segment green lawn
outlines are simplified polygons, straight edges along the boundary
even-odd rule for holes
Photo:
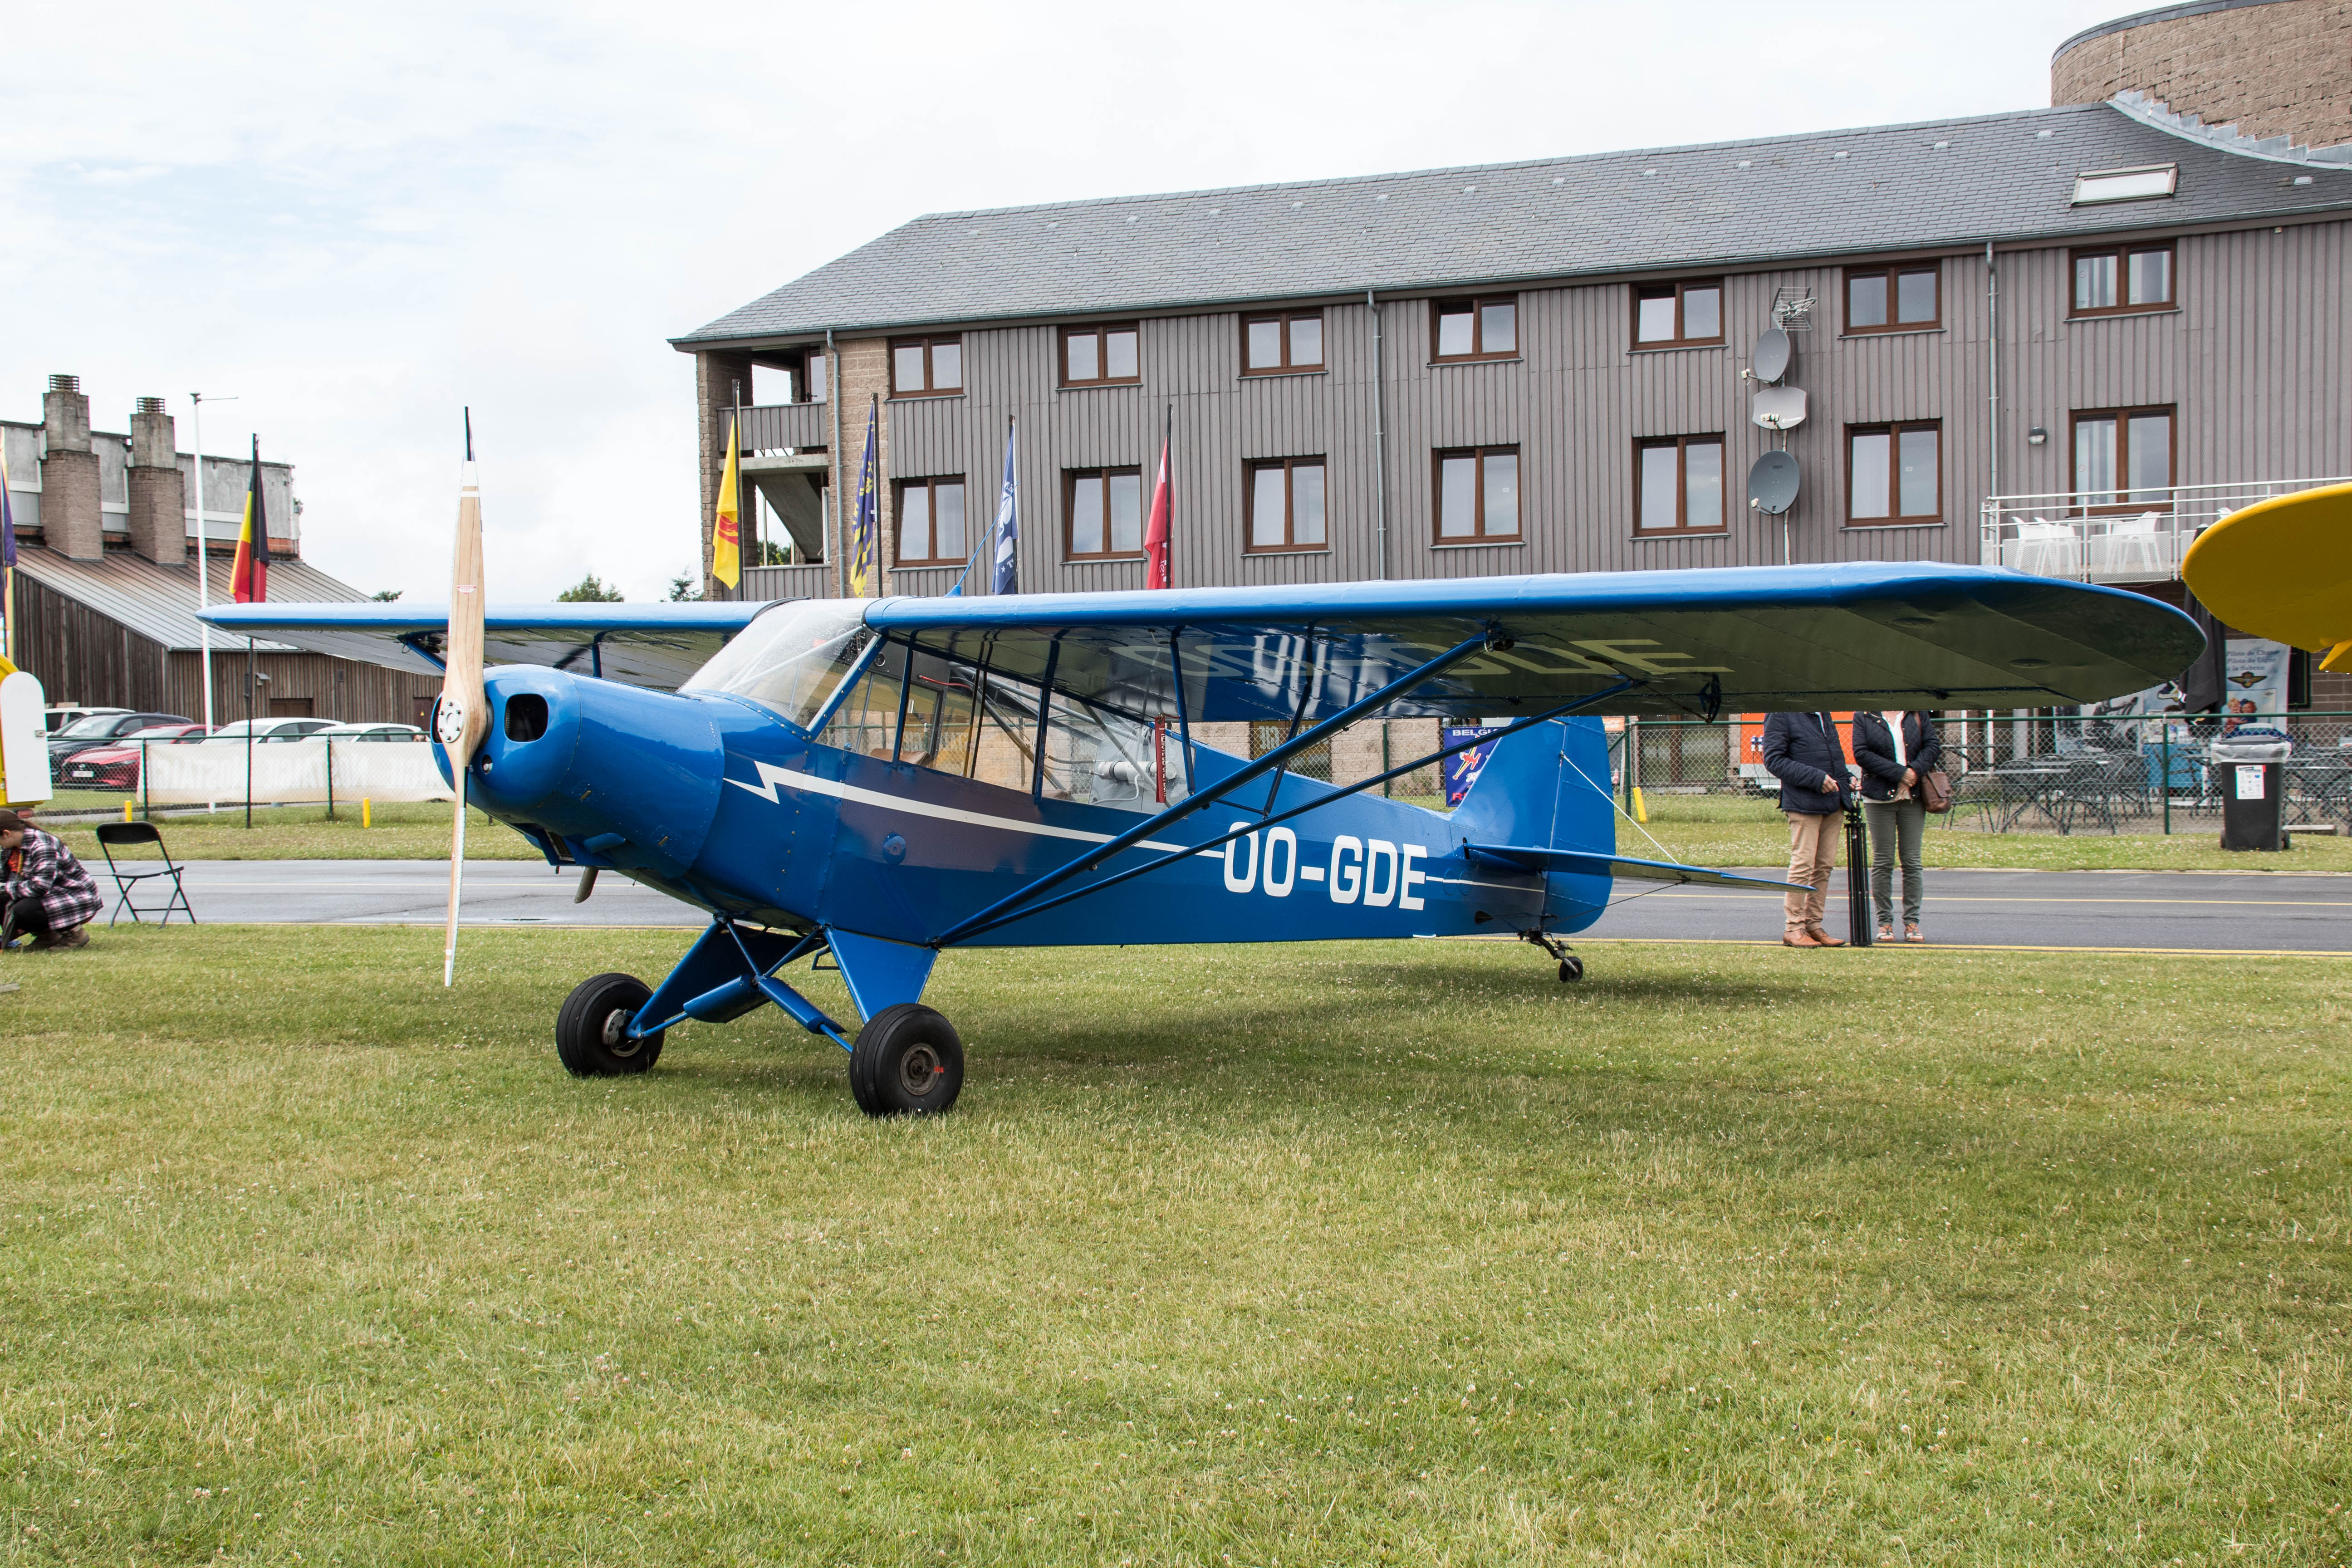
[[[930,997],[962,1027],[973,1063],[961,1108],[936,1122],[873,1124],[850,1110],[838,1056],[767,1014],[677,1032],[648,1078],[577,1083],[552,1063],[550,1016],[577,977],[609,967],[659,973],[688,933],[542,931],[470,934],[458,990],[440,990],[436,932],[210,928],[101,934],[88,950],[5,962],[0,1157],[0,1559],[11,1563],[2343,1563],[2352,1464],[2352,1093],[2342,963],[1590,943],[1591,980],[1562,987],[1539,955],[1506,942],[950,953]]]

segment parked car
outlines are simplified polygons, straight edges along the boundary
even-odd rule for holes
[[[128,714],[130,710],[114,707],[97,707],[68,704],[47,707],[44,711],[45,733],[53,736],[82,719],[98,714]]]
[[[149,726],[110,743],[76,752],[56,773],[58,784],[89,789],[136,791],[139,787],[141,765],[146,745],[159,743],[174,744],[201,740],[206,731],[200,722]]]
[[[320,731],[335,727],[332,721],[313,718],[276,718],[235,721],[219,726],[206,740],[207,743],[247,743],[248,730],[255,743],[289,742],[310,738]]]
[[[164,713],[102,712],[87,715],[47,739],[53,774],[66,760],[84,750],[107,744],[147,727],[193,723],[186,716]]]
[[[353,741],[377,742],[424,742],[428,737],[418,726],[394,722],[340,723],[317,732],[313,738],[333,741]]]

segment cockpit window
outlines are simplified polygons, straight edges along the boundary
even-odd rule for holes
[[[867,600],[818,600],[781,605],[761,614],[679,689],[686,691],[718,691],[758,702],[800,728],[810,728],[873,637],[861,619]]]

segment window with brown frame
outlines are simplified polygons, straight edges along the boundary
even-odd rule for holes
[[[2122,314],[2169,310],[2176,307],[2174,279],[2175,247],[2170,243],[2076,250],[2073,252],[2072,314],[2078,317]]]
[[[2083,511],[2096,512],[2169,509],[2175,471],[2175,409],[2168,405],[2140,408],[2076,411],[2072,415],[2073,438],[2071,490]]]
[[[1923,266],[1899,266],[1846,270],[1845,275],[1845,332],[1850,335],[1927,330],[1940,327],[1939,267],[1932,262]]]
[[[1433,301],[1432,310],[1432,357],[1433,361],[1472,361],[1518,357],[1516,295]]]
[[[1248,514],[1246,552],[1258,552],[1327,549],[1327,537],[1324,458],[1320,456],[1253,461],[1245,466],[1245,499]]]
[[[1724,437],[1717,434],[1639,439],[1634,447],[1637,534],[1707,533],[1725,531],[1724,498]]]
[[[1940,423],[1929,421],[1849,426],[1847,432],[1847,519],[1849,526],[1877,526],[1941,522]]]
[[[1065,559],[1075,561],[1136,557],[1143,551],[1139,468],[1065,470]]]
[[[1693,279],[1672,283],[1637,286],[1633,290],[1633,339],[1636,348],[1696,346],[1724,342],[1721,279]]]
[[[1135,384],[1139,381],[1139,329],[1135,323],[1063,328],[1061,334],[1062,386],[1074,387]]]
[[[1324,368],[1323,316],[1320,310],[1244,317],[1243,324],[1243,375],[1279,374]]]
[[[1444,545],[1517,542],[1521,536],[1517,447],[1509,446],[1434,451],[1433,455],[1434,542]]]
[[[900,398],[961,394],[963,390],[961,338],[955,337],[893,339],[890,345],[892,395]]]
[[[956,564],[966,560],[966,486],[962,476],[907,479],[898,485],[896,565],[902,566]]]

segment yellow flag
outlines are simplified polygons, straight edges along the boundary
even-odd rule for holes
[[[740,533],[738,507],[739,479],[737,431],[732,418],[713,531],[712,574],[731,588],[739,584],[740,574]]]

